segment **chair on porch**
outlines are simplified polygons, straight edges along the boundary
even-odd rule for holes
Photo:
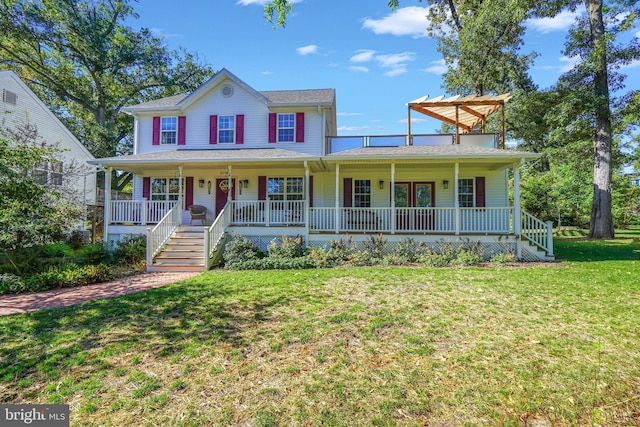
[[[189,207],[189,211],[191,216],[190,225],[192,224],[194,220],[198,220],[202,222],[202,225],[206,225],[206,213],[207,209],[205,206],[197,205],[192,205],[190,206]]]

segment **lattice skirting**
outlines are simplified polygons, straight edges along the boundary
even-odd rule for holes
[[[469,249],[477,245],[482,252],[484,260],[488,260],[493,256],[500,253],[515,254],[516,250],[515,241],[495,242],[475,240],[471,238],[462,237],[457,239],[445,238],[435,241],[425,241],[422,245],[437,252],[441,252],[446,246],[450,246],[457,250],[460,249]],[[282,235],[276,236],[263,236],[243,236],[254,242],[260,250],[266,251],[270,245],[273,240],[279,245],[282,241]],[[377,241],[377,236],[373,236],[366,240],[352,240],[351,244],[356,251],[364,251],[367,244],[370,245]],[[330,241],[322,240],[314,240],[312,237],[306,244],[311,247],[321,247],[327,250],[330,246]],[[389,241],[383,238],[384,246],[383,253],[386,255],[392,254],[399,242],[395,241]],[[540,261],[537,257],[529,252],[523,250],[523,258],[526,252],[526,261]],[[349,238],[342,237],[342,241],[347,243]],[[418,244],[419,240],[414,238],[414,243]],[[341,240],[339,237],[334,240]],[[294,238],[297,236],[289,236]],[[401,239],[405,241],[409,239]]]

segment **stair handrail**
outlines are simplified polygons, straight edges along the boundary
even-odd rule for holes
[[[525,238],[532,243],[545,251],[549,256],[553,256],[553,242],[552,225],[551,221],[544,222],[535,217],[522,209],[521,214],[521,223],[520,221],[521,229],[521,236]]]
[[[176,203],[163,217],[154,227],[147,228],[147,235],[146,256],[147,270],[151,267],[154,257],[158,254],[165,243],[169,240],[171,236],[181,223],[181,213],[180,204]]]
[[[223,237],[230,222],[230,214],[231,210],[226,208],[230,203],[227,202],[214,221],[211,226],[205,229],[205,240],[204,238],[205,249],[204,253],[206,258],[207,269],[211,267],[211,260],[218,244]]]

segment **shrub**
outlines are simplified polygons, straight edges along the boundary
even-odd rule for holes
[[[5,273],[7,274],[0,274],[0,295],[5,294],[13,294],[23,292],[24,287],[24,283],[20,277],[13,274]]]
[[[56,244],[49,244],[44,247],[43,256],[50,258],[68,257],[72,257],[76,254],[73,249],[69,244],[65,243],[58,243]]]
[[[492,263],[498,265],[506,265],[508,264],[517,262],[517,258],[515,254],[511,252],[501,252],[503,253],[498,253],[491,256],[490,261]]]
[[[268,257],[291,258],[299,258],[307,255],[307,251],[302,238],[299,234],[294,238],[284,235],[279,245],[276,240],[272,240],[268,249]]]
[[[231,269],[238,269],[232,266],[235,264],[241,264],[247,261],[257,259],[263,258],[265,254],[257,246],[254,242],[247,238],[239,235],[237,233],[233,233],[225,246],[223,257],[225,263],[225,267]]]
[[[146,259],[146,236],[142,235],[127,235],[119,242],[113,251],[114,262],[125,265],[135,264]]]
[[[454,263],[457,265],[466,266],[478,265],[483,261],[483,257],[482,252],[475,248],[477,247],[473,247],[468,249],[461,249],[458,253]]]
[[[422,254],[424,253],[425,249],[423,241],[418,244],[411,238],[407,238],[399,241],[395,247],[391,256],[387,256],[392,265],[398,265],[417,262]],[[398,261],[398,264],[394,263]]]
[[[370,262],[374,264],[379,262],[383,259],[386,246],[386,241],[381,233],[376,236],[369,236],[369,238],[363,242],[364,248],[364,253],[367,257],[372,258]]]
[[[330,241],[330,246],[327,252],[326,260],[327,266],[336,266],[343,265],[347,263],[350,257],[355,252],[355,247],[353,243],[353,239],[350,237],[347,239],[334,240]]]
[[[108,281],[114,279],[115,275],[113,271],[109,266],[102,264],[94,265],[78,266],[74,264],[65,264],[58,267],[50,267],[46,272],[35,274],[24,281],[24,287],[23,291],[32,292],[78,286]]]
[[[354,266],[369,266],[378,264],[382,262],[382,258],[375,257],[366,251],[356,251],[349,255],[347,263]]]
[[[278,270],[301,269],[310,269],[319,267],[314,259],[308,256],[296,258],[268,257],[251,259],[240,262],[235,262],[225,265],[225,268],[232,270]]]
[[[72,249],[77,250],[87,243],[87,232],[76,230],[70,233],[66,240],[66,242]]]
[[[110,257],[109,251],[107,249],[104,244],[98,243],[91,244],[86,244],[80,248],[79,254],[81,263],[86,264],[98,264],[103,263],[108,261]],[[146,259],[146,253],[145,256]]]

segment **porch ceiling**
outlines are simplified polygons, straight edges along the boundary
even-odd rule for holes
[[[427,96],[411,101],[407,104],[410,109],[455,126],[457,124],[461,128],[468,132],[487,119],[490,115],[503,108],[504,104],[511,99],[511,95],[507,93],[499,95],[486,95],[482,96],[474,95],[463,97],[458,95],[445,99],[443,95],[429,100]]]

